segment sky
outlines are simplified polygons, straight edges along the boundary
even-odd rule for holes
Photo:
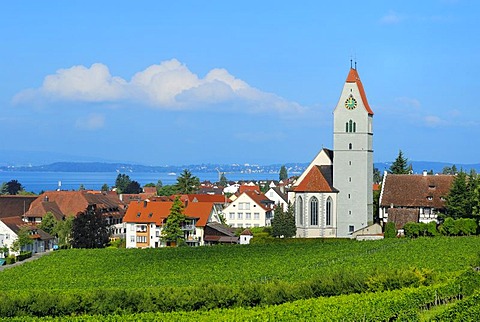
[[[436,161],[458,163],[479,163],[480,89],[480,27],[477,21],[480,2],[471,0],[387,1],[112,1],[5,1],[0,4],[0,163],[10,155],[44,155],[81,160],[122,161],[148,165],[175,165],[209,163],[281,164],[295,162],[310,162],[322,147],[333,148],[333,113],[350,67],[350,60],[354,59],[374,115],[374,162],[394,161],[400,149],[410,161]]]

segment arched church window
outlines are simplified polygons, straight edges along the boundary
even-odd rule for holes
[[[346,122],[346,131],[348,134],[348,130],[349,126],[348,122]]]
[[[316,197],[312,197],[310,200],[310,225],[318,225],[318,200]]]
[[[297,205],[298,221],[299,225],[303,225],[303,201],[302,197],[299,197],[298,200]]]
[[[353,122],[353,132],[356,132],[356,122]]]
[[[349,122],[349,131],[347,131],[351,133],[353,130],[353,122],[351,119]]]
[[[331,223],[332,219],[332,198],[330,197],[328,197],[326,204],[326,225],[329,226],[333,223]]]
[[[352,150],[352,143],[349,143],[349,150]]]

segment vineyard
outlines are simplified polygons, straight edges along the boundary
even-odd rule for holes
[[[68,319],[73,321],[121,320],[263,320],[270,316],[280,320],[302,319],[329,320],[363,320],[413,319],[424,309],[447,301],[459,304],[480,288],[480,276],[471,268],[480,266],[479,249],[480,241],[479,237],[437,237],[439,238],[395,239],[366,242],[343,240],[298,240],[261,245],[155,249],[62,250],[23,265],[0,272],[0,317],[22,316],[18,320],[25,320],[27,316],[36,316],[43,320]]]

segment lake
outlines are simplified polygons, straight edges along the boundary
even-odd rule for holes
[[[100,190],[103,184],[107,184],[110,187],[114,186],[118,173],[116,172],[39,172],[17,171],[0,171],[0,184],[12,180],[16,180],[21,183],[26,191],[37,193],[44,191],[55,190],[59,188],[60,183],[60,190],[77,190],[82,185],[89,190]],[[168,185],[175,184],[177,177],[180,173],[175,174],[171,173],[155,172],[132,172],[126,174],[133,180],[137,181],[142,186],[148,183],[157,183],[158,179],[162,181],[163,185]],[[278,173],[225,173],[227,180],[239,181],[240,180],[278,180]],[[203,181],[208,180],[212,182],[218,181],[218,172],[206,173],[191,173]]]

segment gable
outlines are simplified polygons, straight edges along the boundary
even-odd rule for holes
[[[333,181],[332,166],[313,166],[301,182],[294,188],[294,192],[338,192],[333,186]]]

